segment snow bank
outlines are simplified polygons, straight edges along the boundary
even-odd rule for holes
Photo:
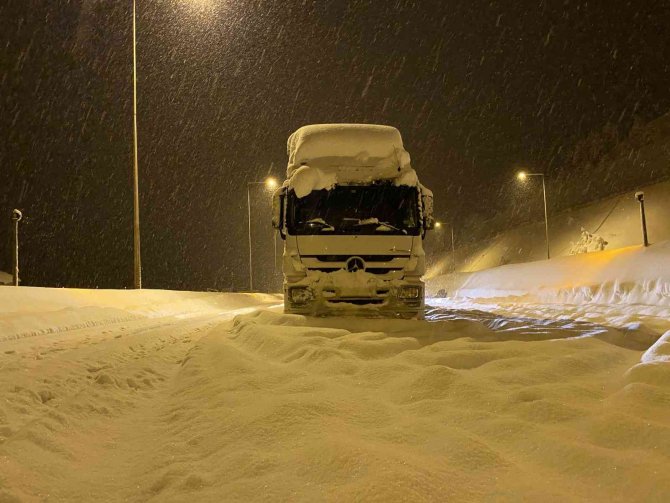
[[[668,331],[653,344],[641,357],[641,363],[645,364],[665,362],[670,362],[670,331]]]
[[[639,304],[670,307],[670,242],[664,242],[646,248],[638,246],[521,264],[513,264],[471,273],[439,276],[428,281],[428,292],[434,296],[441,291],[452,298],[495,299],[505,298],[528,303],[603,304]]]
[[[428,281],[427,292],[438,297],[427,300],[427,304],[456,312],[483,312],[525,320],[571,320],[622,329],[626,345],[647,348],[670,331],[670,241],[646,247],[632,247],[523,264],[509,265],[472,273],[460,273],[441,276]],[[661,350],[657,347],[642,359],[642,363],[660,363],[662,359],[656,358]],[[669,362],[664,362],[666,369],[661,372],[670,372]]]
[[[278,297],[261,294],[230,294],[149,290],[103,290],[8,287],[0,288],[0,341],[47,333],[59,332],[91,326],[97,326],[145,318],[175,317],[179,318],[214,315],[223,311],[271,302],[278,303]]]

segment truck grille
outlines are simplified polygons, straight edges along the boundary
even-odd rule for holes
[[[408,254],[404,255],[356,255],[363,259],[366,262],[389,262],[396,258],[409,258]],[[314,258],[321,262],[345,262],[353,255],[303,255],[304,258]]]
[[[359,305],[363,305],[374,304],[376,305],[384,303],[384,299],[353,299],[341,298],[339,299],[329,299],[328,302],[333,304],[344,303]]]
[[[367,267],[364,271],[374,274],[382,275],[394,271],[400,271],[403,269],[400,267],[396,268],[384,267]],[[309,267],[309,270],[322,272],[329,273],[344,269],[341,267]]]

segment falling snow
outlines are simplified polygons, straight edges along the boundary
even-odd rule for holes
[[[583,1],[554,4],[544,2],[507,4],[489,1],[397,1],[385,8],[368,1],[333,2],[232,2],[171,0],[138,4],[138,127],[144,274],[146,286],[197,289],[243,288],[246,282],[246,183],[283,172],[285,138],[304,123],[351,122],[391,124],[400,130],[426,185],[436,189],[436,214],[458,223],[457,235],[484,240],[502,228],[536,219],[542,201],[519,190],[511,176],[520,165],[542,169],[553,177],[552,212],[668,176],[669,164],[650,165],[637,161],[635,144],[630,145],[630,166],[590,170],[615,142],[628,139],[632,126],[645,124],[670,110],[670,70],[665,33],[670,14],[663,2],[626,2],[617,6]],[[124,287],[132,285],[132,199],[131,2],[71,1],[52,3],[5,2],[0,7],[3,38],[0,89],[2,124],[0,206],[5,213],[15,207],[25,210],[23,276],[27,285]],[[276,288],[280,280],[273,268],[268,196],[259,185],[252,188],[254,258],[262,288]],[[0,244],[10,245],[9,227],[1,225]],[[10,255],[0,254],[0,270],[10,270]]]

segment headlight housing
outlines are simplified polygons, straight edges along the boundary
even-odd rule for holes
[[[289,298],[292,303],[301,305],[306,304],[313,299],[313,295],[311,291],[308,287],[304,286],[300,286],[296,287],[291,287],[289,290]]]
[[[402,300],[416,300],[420,298],[421,294],[421,287],[419,286],[406,285],[399,288],[398,291],[398,298]]]

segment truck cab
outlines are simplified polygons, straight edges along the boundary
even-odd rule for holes
[[[302,127],[289,137],[287,149],[289,159],[286,180],[273,196],[273,224],[284,241],[283,263],[285,312],[312,315],[377,314],[404,317],[422,317],[424,309],[424,284],[421,279],[425,271],[423,240],[427,231],[433,228],[432,193],[420,184],[398,130],[389,126],[358,124],[322,124]]]

